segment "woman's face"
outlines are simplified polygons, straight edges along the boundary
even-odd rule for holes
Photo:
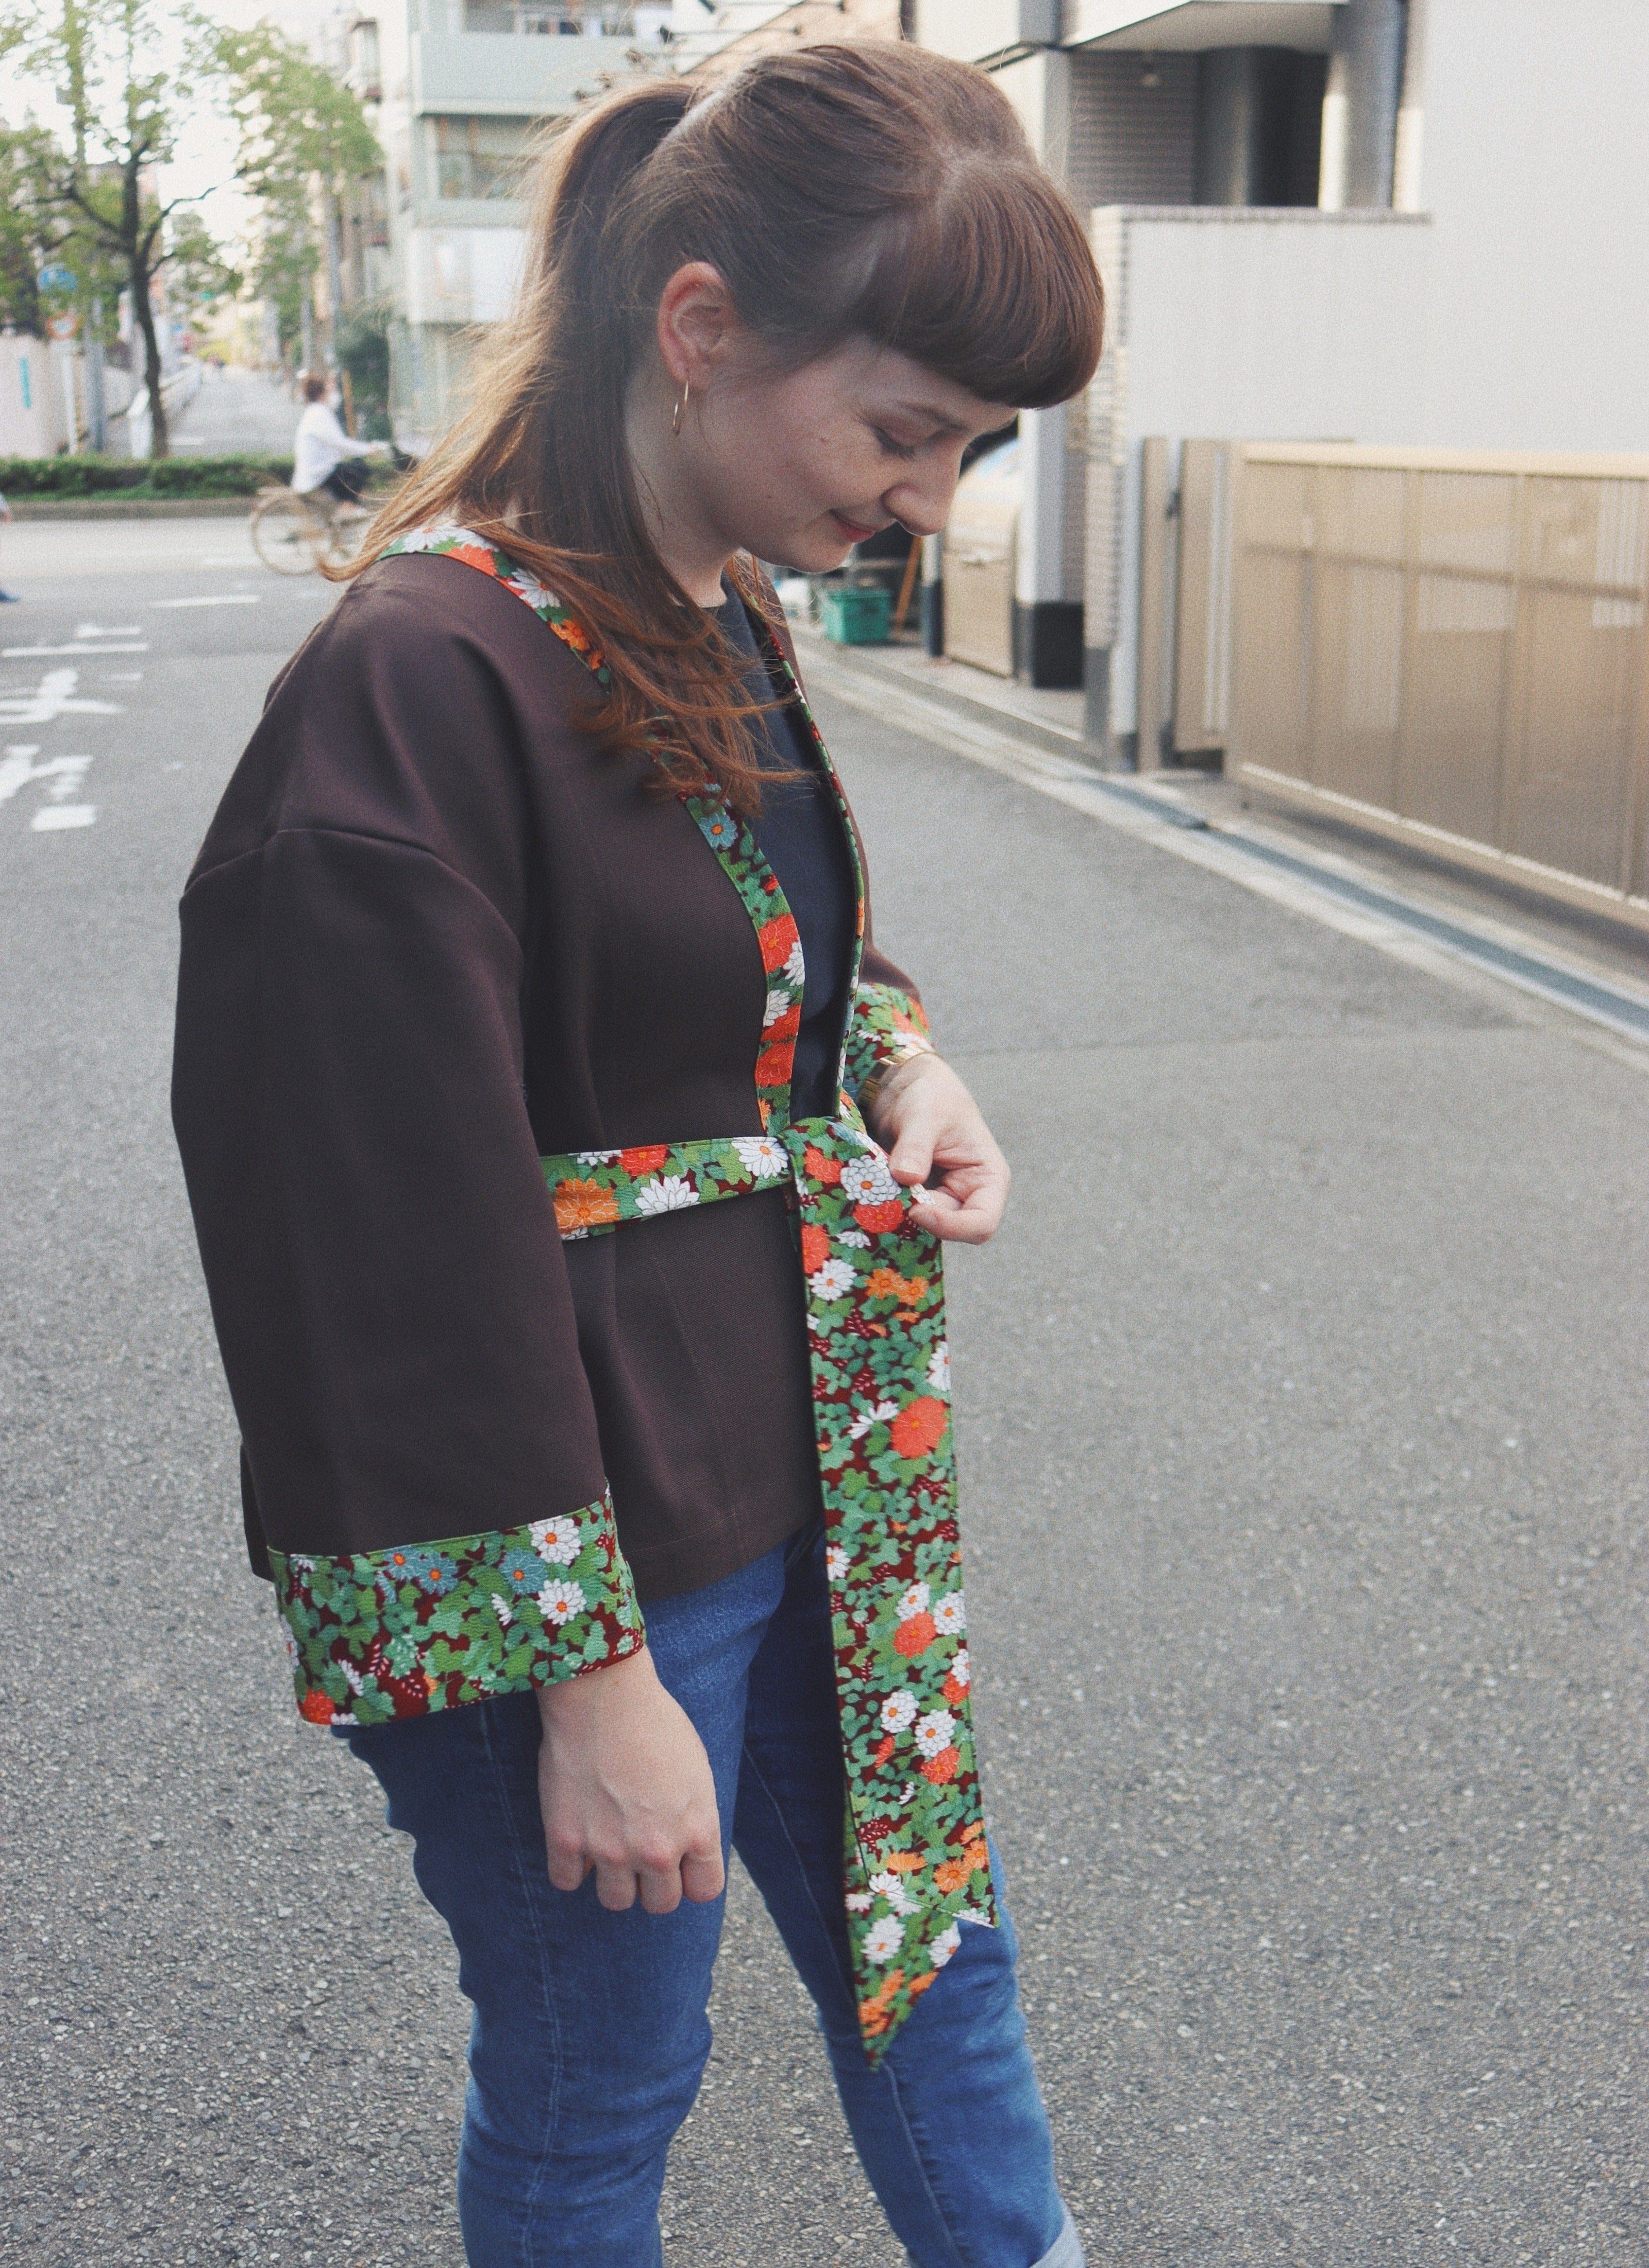
[[[967,445],[1011,421],[1012,410],[977,397],[901,354],[858,340],[786,375],[765,374],[759,363],[745,376],[735,364],[717,375],[702,400],[691,401],[682,423],[693,482],[729,547],[804,571],[817,572],[840,566],[852,546],[895,521],[919,536],[939,532],[946,523]]]

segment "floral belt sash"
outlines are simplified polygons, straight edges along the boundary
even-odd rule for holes
[[[865,898],[855,833],[829,755],[770,626],[760,624],[767,661],[811,733],[836,800],[858,882],[858,928],[841,1070],[843,1116],[790,1124],[790,1087],[805,983],[798,926],[755,838],[715,799],[687,795],[685,806],[749,914],[769,991],[753,1073],[762,1134],[578,1153],[541,1160],[563,1239],[609,1233],[626,1222],[791,1183],[799,1211],[846,1787],[845,1862],[847,1917],[865,2051],[873,2064],[959,1945],[961,1922],[996,1920],[974,1753],[939,1241],[911,1222],[910,1204],[850,1097],[873,1071],[931,1046],[918,1005],[888,986],[860,984]],[[528,571],[475,532],[444,526],[398,538],[390,550],[441,554],[493,577],[531,608],[601,683],[608,674],[585,629]],[[589,1559],[571,1564],[567,1608],[549,1586],[551,1614],[629,1585],[607,1515],[591,1539],[570,1520],[541,1523],[564,1559],[582,1547]],[[610,1631],[592,1626],[587,1660],[613,1659],[641,1642],[620,1601]]]
[[[575,1154],[541,1161],[564,1240],[609,1233],[625,1222],[790,1183],[798,1198],[846,1785],[846,1899],[864,2036],[872,2060],[959,1945],[961,1920],[995,1920],[974,1756],[939,1246],[909,1220],[909,1197],[890,1174],[885,1157],[852,1109],[841,1120],[808,1120],[777,1134]]]

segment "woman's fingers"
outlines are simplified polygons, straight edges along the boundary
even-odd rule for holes
[[[691,1853],[683,1860],[681,1869],[681,1894],[693,1903],[708,1903],[720,1896],[726,1884],[718,1837],[708,1852]]]

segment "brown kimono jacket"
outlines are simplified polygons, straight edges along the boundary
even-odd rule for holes
[[[715,1581],[796,1530],[820,1510],[802,1290],[784,1191],[667,1214],[641,1233],[563,1244],[546,1198],[540,1155],[762,1132],[751,1071],[769,985],[750,921],[678,799],[647,792],[647,759],[599,756],[575,725],[596,690],[579,659],[497,582],[440,561],[400,556],[369,569],[282,673],[201,851],[184,896],[173,1111],[230,1388],[242,1431],[244,1513],[253,1566],[268,1576],[269,1554],[354,1555],[523,1526],[612,1497],[619,1542],[642,1601]],[[860,983],[909,983],[867,946]]]
[[[283,674],[210,832],[186,893],[173,1109],[229,1381],[242,1427],[247,1528],[254,1564],[276,1579],[302,1714],[317,1723],[378,1721],[527,1689],[622,1657],[644,1642],[638,1602],[730,1573],[823,1509],[846,1801],[844,1896],[867,2052],[877,2058],[958,1945],[960,1922],[993,1915],[972,1742],[939,1244],[916,1224],[856,1100],[882,1067],[930,1044],[905,979],[869,949],[858,837],[821,746],[858,884],[858,935],[837,1106],[819,1118],[791,1115],[805,972],[798,926],[761,846],[715,799],[650,792],[647,760],[600,757],[578,727],[606,667],[578,620],[515,563],[467,530],[419,531],[366,573]],[[768,661],[801,697],[780,625],[769,623]]]

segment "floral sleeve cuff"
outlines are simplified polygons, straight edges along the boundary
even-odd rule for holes
[[[871,983],[858,987],[849,1033],[846,1057],[847,1085],[856,1101],[865,1108],[875,1086],[898,1064],[914,1056],[936,1052],[921,1003],[911,994],[892,985]]]
[[[512,1529],[334,1557],[270,1553],[300,1715],[315,1725],[371,1724],[532,1690],[621,1659],[642,1648],[645,1637],[629,1567],[619,1550],[610,1497],[571,1513]]]

